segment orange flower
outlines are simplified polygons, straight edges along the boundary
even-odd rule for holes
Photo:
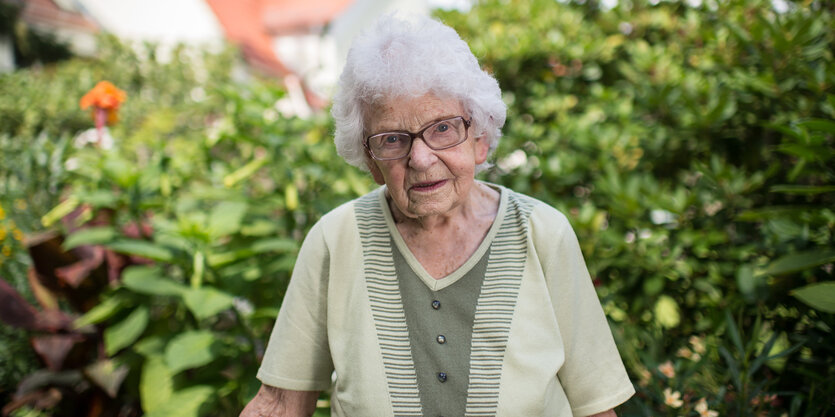
[[[82,110],[85,110],[91,106],[109,110],[116,110],[126,99],[126,93],[116,87],[111,83],[107,81],[101,81],[81,98],[80,103]]]
[[[125,92],[116,87],[111,83],[107,81],[101,81],[81,98],[79,104],[82,110],[85,110],[92,107],[97,126],[102,122],[101,118],[102,112],[106,112],[107,120],[107,124],[113,124],[118,120],[117,111],[120,105],[125,101],[127,96]]]

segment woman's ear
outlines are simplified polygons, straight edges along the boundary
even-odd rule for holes
[[[375,162],[370,157],[366,156],[365,163],[371,173],[374,180],[378,185],[384,185],[385,181],[381,171]]]
[[[486,161],[489,151],[489,144],[486,136],[486,132],[482,132],[480,136],[476,137],[474,142],[475,150],[475,161],[476,165],[480,165]]]

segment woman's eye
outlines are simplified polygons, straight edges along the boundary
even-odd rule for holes
[[[395,135],[389,135],[391,136],[386,136],[384,139],[384,143],[387,144],[395,144],[399,142],[401,140],[399,136]]]
[[[443,133],[448,131],[450,127],[449,126],[447,123],[440,123],[442,124],[438,124],[435,130],[436,132]]]

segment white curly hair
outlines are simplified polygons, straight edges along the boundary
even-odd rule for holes
[[[481,68],[468,46],[453,29],[431,18],[422,16],[409,16],[408,20],[393,14],[386,14],[354,40],[338,83],[332,110],[335,123],[335,142],[338,153],[351,165],[367,170],[366,155],[362,142],[365,136],[371,133],[366,131],[367,117],[375,104],[394,97],[419,97],[430,93],[440,98],[458,100],[472,119],[470,137],[484,136],[489,146],[489,156],[497,146],[506,117],[506,106],[502,99],[498,82]],[[477,172],[489,166],[486,162],[477,167]]]

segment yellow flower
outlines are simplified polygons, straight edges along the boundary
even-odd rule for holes
[[[19,241],[23,241],[23,234],[21,230],[17,229],[16,228],[13,232],[13,236],[15,240]]]
[[[11,255],[11,247],[9,246],[4,246],[2,250],[2,254],[6,257],[10,257]]]
[[[695,407],[695,411],[699,412],[700,417],[718,417],[718,412],[708,408],[707,402],[705,398],[701,398],[697,403]]]
[[[17,199],[14,204],[16,209],[21,211],[26,210],[27,206],[25,200],[21,199]]]
[[[680,399],[681,395],[678,391],[674,392],[670,388],[666,388],[663,393],[665,398],[664,401],[665,405],[675,408],[679,408],[683,405],[683,401]]]
[[[1,204],[0,207],[0,220],[3,220],[5,217],[5,212]]]
[[[672,378],[675,377],[675,370],[673,365],[671,361],[667,361],[662,364],[658,366],[658,370],[665,376],[668,378]]]
[[[1,225],[0,226],[0,242],[1,242],[6,239],[7,233],[7,232],[5,228]]]

